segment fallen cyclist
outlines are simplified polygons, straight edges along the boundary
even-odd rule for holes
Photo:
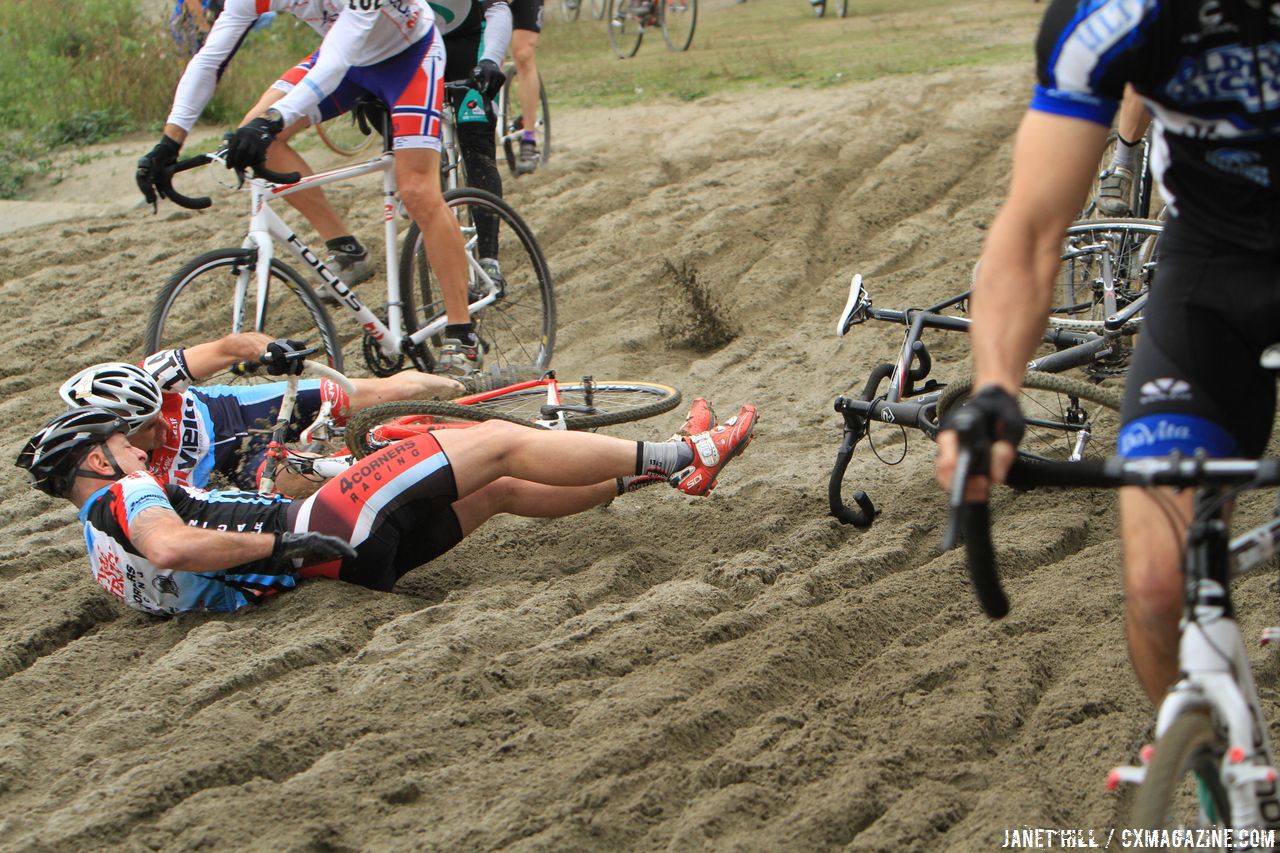
[[[259,332],[233,334],[190,347],[158,352],[145,359],[141,366],[120,362],[106,362],[83,369],[63,383],[58,393],[71,406],[101,406],[125,419],[131,445],[148,454],[147,467],[162,482],[206,488],[215,472],[241,488],[254,489],[271,437],[261,431],[274,423],[287,385],[283,381],[253,385],[196,385],[243,362],[278,360],[278,366],[267,365],[268,372],[282,375],[299,363],[300,343],[273,339]],[[406,370],[390,377],[351,379],[357,393],[352,399],[332,380],[300,380],[290,442],[313,420],[325,399],[332,402],[337,425],[349,414],[376,404],[398,400],[452,399],[468,390],[462,383],[447,377]],[[315,489],[315,483],[299,475],[282,470],[276,486],[287,495],[306,495]]]
[[[193,611],[232,611],[294,587],[301,578],[326,577],[388,592],[402,575],[446,552],[491,517],[501,513],[544,518],[566,516],[608,503],[623,493],[662,481],[690,495],[706,495],[715,485],[718,472],[750,443],[756,418],[755,406],[744,405],[731,420],[714,427],[710,408],[697,401],[685,428],[694,434],[663,442],[637,442],[593,433],[541,430],[493,420],[471,428],[424,434],[387,447],[363,459],[303,501],[256,493],[211,491],[165,482],[147,470],[147,453],[130,443],[128,422],[105,407],[73,408],[54,417],[30,438],[14,464],[28,471],[34,488],[74,503],[84,526],[91,570],[98,583],[129,606],[158,616]]]

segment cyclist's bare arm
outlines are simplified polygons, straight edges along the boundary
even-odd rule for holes
[[[1048,317],[1063,236],[1089,190],[1107,134],[1107,127],[1087,121],[1038,111],[1028,111],[1020,126],[1015,142],[1011,183],[1008,198],[993,222],[983,252],[970,307],[975,390],[995,384],[1016,395],[1027,365],[1039,343]],[[944,487],[949,487],[956,458],[955,434],[949,431],[940,434],[937,475]],[[999,443],[992,451],[992,468],[997,480],[1003,480],[1015,453],[1008,443]],[[977,482],[970,497],[976,500],[986,491],[985,483]]]
[[[241,362],[256,360],[266,352],[267,345],[273,340],[272,336],[256,332],[231,334],[217,340],[184,348],[183,353],[187,369],[195,381],[203,381]]]
[[[145,558],[159,568],[177,571],[221,571],[270,557],[275,544],[275,537],[270,534],[220,531],[188,526],[173,509],[156,506],[141,511],[129,526],[129,539]]]

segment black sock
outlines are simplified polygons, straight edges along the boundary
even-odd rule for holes
[[[448,324],[445,329],[444,336],[464,343],[473,345],[479,342],[475,334],[473,322],[463,324]]]
[[[326,247],[332,251],[359,256],[366,254],[366,250],[356,237],[349,235],[326,240]]]

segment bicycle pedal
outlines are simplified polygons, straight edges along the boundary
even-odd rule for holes
[[[1127,766],[1113,768],[1107,776],[1106,785],[1107,791],[1116,791],[1121,784],[1141,784],[1145,779],[1147,770],[1146,766],[1137,767]]]
[[[1280,640],[1280,627],[1269,627],[1262,629],[1259,645],[1266,646],[1275,641]]]

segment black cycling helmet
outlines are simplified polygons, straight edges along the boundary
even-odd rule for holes
[[[128,434],[130,427],[126,420],[114,412],[100,407],[85,407],[70,410],[55,416],[30,438],[18,456],[15,465],[28,471],[33,487],[54,497],[66,497],[74,480],[78,465],[90,447],[104,442],[116,433]]]

